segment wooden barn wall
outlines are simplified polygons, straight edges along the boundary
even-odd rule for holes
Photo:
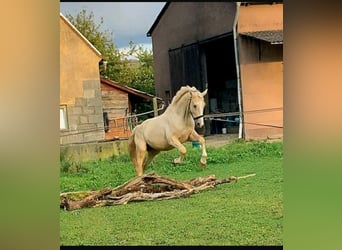
[[[105,137],[106,139],[123,138],[127,138],[130,134],[130,130],[128,124],[127,118],[124,118],[127,114],[129,108],[129,104],[128,93],[124,92],[106,84],[101,84],[102,95],[103,111],[108,113],[109,124],[109,130],[106,132]]]
[[[199,48],[198,44],[194,44],[194,45],[183,47],[173,50],[169,51],[170,71],[170,76],[172,84],[170,90],[171,88],[171,95],[174,96],[181,86],[187,85],[194,86],[202,92],[203,85],[201,77],[201,65]]]

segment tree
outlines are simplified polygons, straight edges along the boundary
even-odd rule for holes
[[[121,65],[121,56],[119,51],[116,47],[112,40],[112,32],[106,30],[101,32],[101,27],[104,22],[102,16],[100,19],[100,23],[96,25],[93,12],[87,13],[86,9],[82,9],[74,18],[71,14],[66,14],[66,17],[87,39],[102,55],[104,61],[107,61],[107,68],[106,73],[102,71],[101,74],[103,77],[105,73],[110,79],[116,79],[120,73]]]
[[[89,42],[93,44],[99,51],[102,54],[103,60],[107,62],[106,71],[101,71],[101,76],[105,76],[119,83],[155,95],[153,68],[153,58],[152,51],[136,45],[133,41],[130,41],[128,52],[121,52],[115,45],[112,39],[112,32],[106,30],[101,32],[101,27],[104,22],[102,16],[100,19],[100,23],[96,24],[93,12],[88,13],[84,8],[74,17],[70,14],[66,14],[66,18],[87,38]],[[151,105],[147,105],[148,107],[142,109],[147,109],[151,110]],[[131,57],[135,58],[136,61],[132,61]]]
[[[141,90],[154,95],[155,93],[154,83],[153,66],[153,55],[151,50],[147,49],[140,45],[138,46],[132,41],[130,41],[129,46],[129,50],[125,57],[127,61],[127,57],[132,56],[136,59],[136,65],[128,64],[127,71],[126,77],[130,79],[122,79],[123,82],[128,82],[131,87]]]

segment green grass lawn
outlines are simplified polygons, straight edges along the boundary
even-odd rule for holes
[[[206,169],[199,168],[200,148],[193,148],[189,142],[185,144],[188,152],[183,163],[177,166],[171,164],[172,159],[178,156],[177,150],[162,152],[155,158],[147,171],[170,177],[180,181],[215,174],[217,179],[233,176],[242,176],[256,172],[256,176],[230,183],[219,185],[211,189],[204,190],[187,198],[156,201],[131,202],[125,205],[81,209],[73,211],[60,210],[60,245],[214,245],[283,245],[283,171],[282,167],[283,155],[283,142],[244,142],[238,140],[218,148],[207,147],[208,157]],[[97,190],[106,187],[115,187],[127,181],[135,176],[135,172],[128,156],[124,155],[107,161],[101,161],[78,164],[63,163],[60,178],[61,192],[89,190]]]

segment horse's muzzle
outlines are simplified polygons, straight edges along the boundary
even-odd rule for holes
[[[196,120],[195,123],[196,127],[198,128],[202,128],[204,125],[204,119],[198,119],[200,120]]]
[[[204,114],[201,115],[196,117],[193,117],[193,118],[195,122],[196,127],[201,128],[204,126],[204,118],[203,120]]]
[[[204,123],[196,122],[196,126],[199,128],[202,128],[204,125]]]

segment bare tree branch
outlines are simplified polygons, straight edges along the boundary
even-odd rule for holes
[[[68,211],[88,207],[93,207],[108,206],[126,204],[131,201],[162,200],[166,199],[183,198],[188,197],[193,194],[209,188],[212,188],[218,185],[231,182],[254,176],[257,174],[252,174],[240,177],[231,176],[233,177],[216,180],[215,175],[210,175],[206,177],[199,177],[186,181],[180,182],[168,177],[158,175],[154,173],[150,173],[136,177],[113,189],[107,187],[99,191],[86,191],[63,193],[60,194],[60,207]]]

